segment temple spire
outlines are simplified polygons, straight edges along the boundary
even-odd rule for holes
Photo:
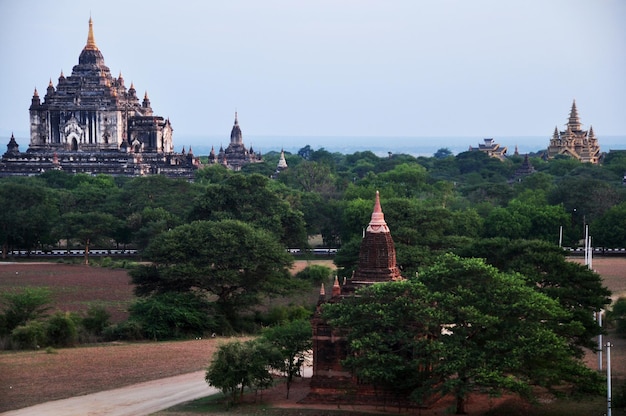
[[[93,31],[93,22],[91,17],[90,16],[89,23],[89,29],[87,43],[84,49],[87,50],[98,50],[97,46],[96,45],[94,36]]]
[[[581,129],[581,125],[576,105],[575,99],[574,98],[570,113],[568,123],[568,127],[573,131],[580,131]]]
[[[370,222],[367,228],[366,232],[380,233],[389,232],[389,230],[385,221],[383,212],[380,204],[380,200],[379,191],[376,191],[375,203]]]
[[[338,278],[336,275],[335,277],[332,289],[332,297],[335,297],[340,295],[341,293],[341,288],[339,284]]]

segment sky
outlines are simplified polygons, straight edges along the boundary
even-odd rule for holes
[[[584,129],[592,125],[601,145],[603,136],[626,136],[626,0],[234,0],[190,1],[0,0],[0,140],[14,132],[23,151],[29,138],[29,105],[35,88],[43,95],[50,79],[56,87],[61,70],[69,76],[87,39],[89,17],[93,18],[95,41],[114,77],[122,74],[128,87],[132,81],[140,97],[147,91],[155,114],[170,118],[176,137],[223,137],[227,145],[236,110],[246,143],[246,136],[275,136],[284,141],[297,136],[467,137],[550,136],[556,126],[563,128],[575,98]]]

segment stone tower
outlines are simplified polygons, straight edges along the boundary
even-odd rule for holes
[[[548,158],[552,158],[558,155],[565,155],[576,158],[582,162],[597,164],[601,156],[599,144],[592,127],[587,130],[583,130],[578,113],[575,100],[574,99],[570,112],[566,129],[562,131],[555,127],[547,152]]]

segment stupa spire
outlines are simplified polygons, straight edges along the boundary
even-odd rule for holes
[[[90,16],[89,23],[89,29],[87,43],[84,49],[87,50],[98,50],[97,46],[96,45],[94,36],[93,31],[93,22],[91,17]]]
[[[376,192],[375,202],[370,222],[365,232],[378,233],[389,233],[389,230],[384,218],[384,214],[380,204],[380,200],[379,191]]]

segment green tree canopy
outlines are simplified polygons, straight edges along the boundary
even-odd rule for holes
[[[278,326],[265,328],[262,333],[262,338],[275,348],[279,352],[280,360],[273,364],[275,368],[283,373],[286,377],[287,398],[289,398],[290,387],[294,377],[299,375],[308,353],[312,347],[311,326],[308,320],[301,319],[283,323]]]
[[[53,226],[59,216],[58,201],[53,191],[33,181],[23,182],[12,182],[0,183],[0,241],[2,245],[2,255],[5,259],[9,248],[32,250],[39,244],[48,244],[54,241],[53,234]]]
[[[224,220],[220,221],[197,221],[177,227],[157,236],[147,248],[145,254],[146,259],[152,262],[150,266],[142,266],[130,272],[136,286],[136,293],[141,296],[147,296],[154,293],[196,291],[200,291],[215,298],[218,310],[232,324],[237,320],[237,313],[259,303],[261,295],[279,295],[292,288],[294,281],[291,277],[288,270],[293,260],[272,234],[266,231],[236,220]]]
[[[306,247],[306,234],[304,220],[301,212],[291,207],[290,203],[283,200],[270,188],[269,179],[257,174],[247,175],[236,174],[228,177],[222,182],[218,184],[209,184],[206,188],[203,195],[193,201],[193,208],[190,216],[190,220],[220,220],[229,219],[242,221],[262,228],[275,235],[285,246],[294,247]]]
[[[530,395],[532,384],[549,388],[558,387],[568,384],[578,389],[599,392],[601,388],[598,375],[576,358],[569,346],[568,340],[552,330],[560,324],[568,325],[571,321],[570,312],[561,307],[557,301],[528,286],[526,281],[521,275],[501,272],[479,259],[466,259],[451,255],[444,255],[440,262],[423,272],[419,278],[434,295],[437,307],[446,315],[446,324],[441,336],[441,359],[434,367],[433,388],[444,393],[451,392],[457,397],[457,413],[465,413],[465,399],[468,393],[477,387],[496,392],[504,390]]]
[[[593,348],[594,339],[601,331],[593,319],[593,313],[602,310],[609,304],[611,292],[603,286],[601,276],[581,265],[568,261],[563,250],[556,245],[536,240],[512,240],[504,238],[480,239],[458,252],[463,256],[484,258],[486,262],[505,272],[517,272],[525,277],[527,285],[559,302],[562,308],[570,312],[568,325],[560,325],[554,330],[568,339],[571,346],[578,354],[582,354],[581,347]]]

